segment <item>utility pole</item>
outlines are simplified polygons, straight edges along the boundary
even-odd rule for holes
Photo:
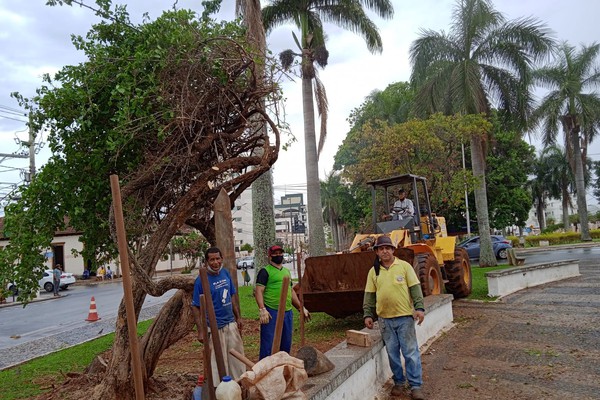
[[[33,129],[31,115],[28,121],[30,121],[29,126],[29,141],[28,145],[29,149],[29,182],[31,183],[36,173],[35,160],[35,134]]]

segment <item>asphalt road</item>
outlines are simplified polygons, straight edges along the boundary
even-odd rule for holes
[[[109,283],[72,286],[60,292],[62,297],[54,299],[52,294],[42,291],[41,298],[49,301],[36,301],[29,304],[24,308],[18,305],[0,308],[0,349],[6,349],[32,341],[37,340],[89,325],[85,320],[88,316],[89,312],[91,297],[95,298],[97,312],[100,318],[109,319],[117,316],[117,311],[123,295],[122,285],[120,281]],[[147,295],[143,309],[166,302],[176,291],[172,290],[157,298]],[[283,265],[290,270],[294,279],[297,275],[291,263]],[[238,285],[243,285],[244,281],[240,270],[238,270]],[[255,269],[249,269],[252,283],[254,279]]]

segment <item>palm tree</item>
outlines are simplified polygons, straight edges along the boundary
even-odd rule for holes
[[[327,100],[323,84],[317,77],[314,62],[322,67],[326,67],[328,55],[325,44],[324,22],[330,22],[359,34],[366,40],[368,49],[373,52],[382,50],[382,42],[376,26],[366,14],[364,8],[372,9],[381,17],[392,17],[394,8],[389,0],[275,0],[263,9],[263,22],[267,32],[288,22],[294,23],[300,31],[300,40],[293,34],[299,53],[288,50],[281,53],[280,57],[284,67],[291,67],[295,56],[301,57],[301,67],[305,147],[305,157],[307,180],[307,196],[309,239],[309,248],[311,255],[325,255],[324,223],[321,206],[320,185],[318,167],[318,155],[323,147],[326,134],[327,108]],[[321,131],[317,152],[313,95],[313,82],[314,84],[318,110],[321,116]]]
[[[555,143],[559,128],[562,127],[565,141],[565,146],[571,167],[575,177],[579,218],[581,225],[581,239],[587,241],[592,240],[589,232],[587,207],[585,187],[585,163],[588,144],[593,140],[600,126],[600,95],[592,90],[600,87],[600,67],[597,61],[600,45],[595,43],[589,46],[582,46],[578,53],[574,47],[564,42],[557,53],[557,58],[550,64],[535,71],[534,76],[535,82],[550,91],[542,100],[532,116],[532,126],[543,126],[543,141],[546,145]]]
[[[325,181],[321,181],[321,196],[323,203],[324,212],[323,213],[324,218],[328,220],[331,230],[333,242],[333,248],[336,252],[341,250],[340,224],[341,206],[338,190],[342,184],[340,175],[333,171],[327,175]]]
[[[562,216],[563,226],[566,232],[569,226],[569,208],[572,204],[571,194],[573,191],[571,190],[574,185],[574,181],[565,150],[559,146],[550,146],[543,149],[539,160],[541,176],[549,197],[561,200],[562,210]]]
[[[272,172],[271,168],[252,183],[252,208],[254,225],[253,230],[253,237],[255,252],[255,262],[259,269],[263,266],[268,264],[267,248],[275,242],[275,231]],[[262,21],[262,14],[260,0],[236,0],[236,14],[243,17],[243,21],[247,28],[247,34],[249,41],[255,45],[261,55],[266,56],[266,37]],[[264,137],[268,137],[267,128],[263,127],[263,133]]]
[[[466,114],[490,113],[492,106],[504,111],[509,118],[523,125],[530,109],[531,99],[529,91],[530,69],[533,62],[547,54],[553,44],[544,25],[530,18],[507,21],[503,15],[494,9],[490,0],[459,0],[455,6],[452,24],[449,33],[423,30],[411,47],[410,54],[413,70],[411,79],[417,90],[415,105],[418,113],[443,112],[447,114],[461,113]],[[485,133],[471,136],[472,173],[477,179],[475,190],[475,200],[481,245],[480,266],[494,266],[496,262],[491,243],[485,176]]]

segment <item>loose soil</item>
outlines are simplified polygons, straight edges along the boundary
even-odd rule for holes
[[[203,368],[202,358],[203,352],[203,345],[199,343],[197,333],[193,331],[162,354],[153,377],[149,391],[146,395],[146,400],[172,399],[189,400],[196,383],[199,374],[202,374]],[[79,400],[88,398],[95,385],[100,381],[100,377],[75,373],[68,373],[64,375],[66,379],[62,385],[55,387],[52,381],[42,379],[36,383],[50,390],[46,393],[35,398],[37,400]],[[258,362],[258,344],[246,343],[249,337],[259,337],[260,325],[258,321],[244,319],[242,336],[245,340],[245,355],[254,362]],[[312,346],[320,351],[325,352],[337,345],[343,338],[338,337],[330,340],[320,340],[315,343],[307,341],[306,345]],[[100,355],[104,360],[110,360],[111,354],[110,350]],[[297,352],[300,344],[294,343],[292,347],[292,355]],[[340,336],[344,336],[342,331]]]
[[[466,301],[455,301],[453,307],[455,326],[431,344],[423,354],[424,392],[428,400],[469,399],[600,399],[600,312],[600,265],[579,265],[582,276],[522,291],[506,297],[501,302],[489,303]],[[148,399],[187,399],[202,368],[201,358],[202,348],[193,332],[170,349],[161,356]],[[81,399],[89,396],[95,381],[91,377],[68,374],[66,384],[37,399]],[[408,394],[395,398],[388,394],[392,385],[390,379],[374,398],[381,400],[411,398]],[[245,321],[243,336],[257,335],[259,327],[257,321]],[[336,345],[340,340],[333,340],[329,342],[307,343],[324,352]],[[248,346],[247,354],[252,361],[257,361],[257,347]],[[295,343],[292,354],[298,349]]]

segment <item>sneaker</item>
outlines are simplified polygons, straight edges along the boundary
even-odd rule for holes
[[[391,395],[394,396],[401,396],[406,393],[403,385],[395,384],[392,389],[391,391]]]
[[[425,397],[422,390],[420,388],[416,388],[411,390],[411,396],[413,400],[425,400]]]

